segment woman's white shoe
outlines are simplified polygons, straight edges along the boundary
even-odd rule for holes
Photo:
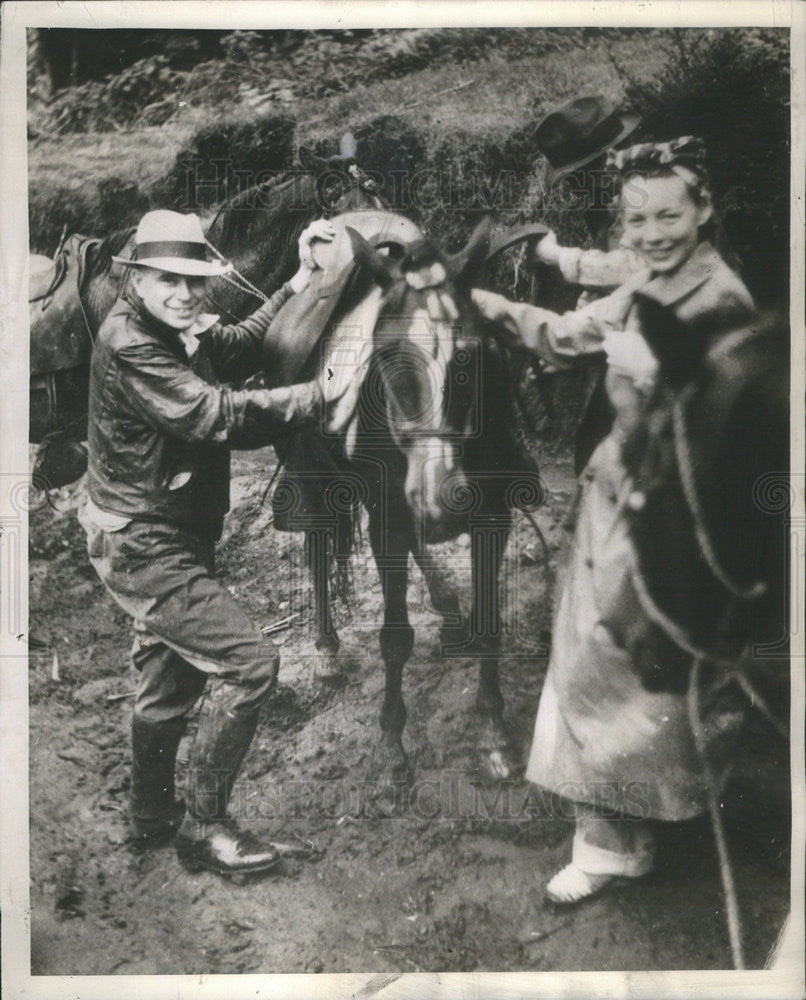
[[[574,903],[579,902],[596,894],[608,885],[621,880],[620,876],[608,874],[589,874],[572,862],[555,875],[548,883],[546,887],[546,894],[551,901],[557,903]]]

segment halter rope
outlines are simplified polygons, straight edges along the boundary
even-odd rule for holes
[[[691,669],[687,694],[687,707],[689,720],[696,748],[702,764],[709,813],[716,843],[720,872],[725,896],[727,920],[733,965],[736,970],[743,970],[745,966],[743,952],[740,913],[721,811],[716,791],[716,780],[707,755],[707,742],[702,721],[699,685],[703,660],[695,656]]]
[[[270,301],[269,297],[253,284],[239,271],[233,265],[233,272],[238,280],[227,274],[219,275],[220,278],[242,291],[249,291],[265,303]],[[207,245],[219,260],[226,263],[230,263],[210,241],[205,236],[205,241]]]
[[[631,577],[641,608],[675,645],[692,657],[687,696],[688,717],[695,745],[703,771],[709,815],[714,835],[726,905],[726,913],[733,965],[736,970],[745,969],[740,913],[715,778],[709,759],[700,701],[700,677],[704,663],[710,662],[724,670],[729,680],[735,680],[752,705],[758,709],[784,739],[788,739],[786,727],[775,715],[747,678],[736,667],[744,655],[729,661],[705,652],[694,643],[685,630],[659,607],[652,597],[638,566],[635,550],[632,546]],[[694,479],[692,458],[687,438],[683,401],[693,391],[690,385],[673,404],[672,411],[675,454],[685,501],[692,517],[696,536],[706,563],[715,578],[733,598],[748,601],[757,599],[766,592],[766,584],[760,580],[748,588],[737,584],[723,568],[706,530],[702,508]],[[709,357],[725,352],[758,331],[740,331],[709,353]]]
[[[692,457],[687,439],[682,395],[673,403],[672,412],[675,453],[685,500],[693,521],[696,536],[706,563],[716,579],[731,595],[746,601],[754,600],[764,595],[768,587],[762,580],[749,586],[745,587],[735,582],[723,568],[705,526],[705,520],[694,478]]]

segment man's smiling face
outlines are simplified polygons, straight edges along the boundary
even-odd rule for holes
[[[148,267],[134,268],[132,277],[135,290],[141,299],[146,310],[156,319],[181,333],[193,326],[201,311],[206,289],[207,281],[205,277],[183,275]]]

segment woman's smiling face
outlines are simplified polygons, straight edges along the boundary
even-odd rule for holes
[[[693,198],[684,180],[675,174],[652,177],[634,176],[624,182],[621,193],[622,217],[625,242],[647,259],[650,267],[655,273],[669,273],[675,270],[690,257],[699,240],[699,229],[711,216],[711,206],[707,202],[699,203]]]
[[[134,268],[133,277],[134,287],[148,312],[164,324],[178,331],[188,330],[194,324],[201,310],[206,290],[207,279],[203,277],[181,275],[148,267]]]

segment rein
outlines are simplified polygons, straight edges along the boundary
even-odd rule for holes
[[[691,669],[687,694],[687,706],[689,721],[695,744],[702,766],[710,817],[718,856],[720,872],[726,904],[726,912],[733,965],[736,970],[743,970],[745,966],[742,944],[740,913],[732,868],[728,852],[726,835],[717,793],[717,782],[708,758],[706,737],[702,719],[700,699],[700,675],[703,664],[702,658],[695,657]]]
[[[219,275],[220,278],[230,284],[242,291],[251,293],[265,303],[270,301],[269,297],[253,284],[239,271],[233,265],[233,270],[234,278],[227,274]],[[205,237],[205,243],[213,253],[220,261],[229,263],[221,252]],[[211,301],[215,301],[211,295]]]
[[[767,586],[762,580],[747,587],[738,584],[723,567],[712,543],[705,523],[705,519],[694,476],[693,463],[686,429],[683,397],[687,398],[693,393],[689,385],[672,405],[673,434],[676,460],[686,504],[691,515],[697,540],[707,565],[716,580],[733,596],[744,601],[756,600],[766,593]]]
[[[723,890],[733,966],[738,970],[745,969],[740,912],[718,793],[718,782],[710,761],[701,703],[701,684],[703,667],[708,662],[723,670],[725,682],[735,681],[753,707],[757,708],[783,739],[788,740],[787,730],[739,668],[749,649],[749,645],[734,659],[717,656],[700,648],[681,625],[660,608],[652,596],[639,566],[635,547],[631,544],[630,577],[641,609],[675,646],[692,658],[686,700],[689,723],[702,771],[708,810],[716,847]],[[766,594],[767,586],[763,580],[746,587],[738,584],[722,565],[708,532],[696,482],[685,417],[685,403],[694,394],[694,383],[689,383],[674,401],[671,408],[674,454],[685,503],[692,519],[696,538],[705,562],[713,577],[725,590],[730,598],[725,614],[739,601],[751,602]],[[739,331],[721,341],[706,355],[706,360],[713,360],[760,333],[753,329]],[[625,505],[629,503],[629,489],[622,500]]]
[[[689,383],[671,405],[674,454],[685,502],[693,523],[696,538],[705,562],[714,578],[729,593],[733,604],[737,601],[751,602],[763,596],[767,590],[767,584],[761,580],[749,586],[741,586],[724,568],[709,534],[694,472],[694,464],[685,417],[685,404],[694,394],[694,383]],[[718,656],[699,647],[692,639],[685,628],[664,611],[656,602],[639,567],[633,545],[630,574],[641,607],[650,619],[677,647],[697,660],[708,661],[732,673],[736,660]],[[759,330],[749,329],[739,331],[723,339],[708,352],[706,359],[711,361],[726,354],[749,339],[759,336]],[[626,488],[621,507],[629,505],[631,498],[630,490]],[[757,695],[753,700],[761,702]]]

